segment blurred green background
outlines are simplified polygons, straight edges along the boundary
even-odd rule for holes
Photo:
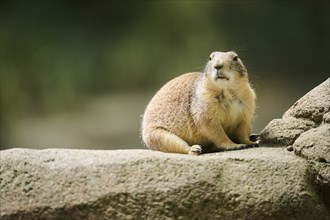
[[[280,117],[297,99],[329,77],[330,1],[65,1],[61,0],[35,1],[1,1],[1,149],[16,147],[48,148],[53,147],[109,149],[122,148],[143,148],[139,135],[141,116],[150,98],[165,82],[178,75],[192,71],[202,71],[211,51],[235,50],[245,62],[258,97],[258,106],[253,132],[258,132],[273,118]]]

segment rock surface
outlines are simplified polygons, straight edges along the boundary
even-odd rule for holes
[[[330,78],[300,99],[279,119],[273,119],[260,134],[261,146],[273,146],[197,156],[161,153],[147,150],[124,150],[110,151],[55,149],[41,150],[15,149],[0,151],[0,219],[7,219],[122,219],[292,219],[321,219],[330,220]],[[287,146],[294,151],[286,151]]]
[[[296,154],[310,160],[312,160],[320,162],[330,163],[330,124],[325,124],[321,126],[316,128],[311,129],[301,134],[295,141],[293,145],[294,150]]]
[[[251,149],[198,156],[172,154],[143,150],[94,151],[84,150],[68,150],[60,149],[38,150],[16,149],[1,151],[0,183],[1,195],[0,217],[4,220],[9,219],[330,219],[328,210],[310,178],[309,165],[305,160],[296,156],[284,148],[256,148]]]
[[[324,200],[328,207],[330,207],[330,77],[328,79],[305,95],[294,104],[290,109],[286,111],[281,119],[274,119],[264,128],[260,135],[261,145],[266,146],[288,146],[293,149],[295,154],[307,160],[310,166],[311,179],[317,187],[319,192],[323,195]]]
[[[262,145],[275,146],[286,146],[294,144],[295,140],[303,133],[313,128],[319,127],[324,125],[330,123],[330,78],[309,92],[295,103],[290,109],[286,111],[281,119],[275,119],[270,122],[263,130],[260,134],[261,142]],[[330,136],[328,132],[328,137]],[[329,138],[327,138],[329,143]]]

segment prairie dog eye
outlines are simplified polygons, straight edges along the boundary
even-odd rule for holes
[[[236,61],[238,60],[238,56],[236,56],[238,55],[234,56],[233,60]]]
[[[211,57],[210,55],[209,60],[212,60],[212,56]]]

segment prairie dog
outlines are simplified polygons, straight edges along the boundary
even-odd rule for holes
[[[210,58],[205,68],[204,72],[196,72],[184,74],[173,79],[164,85],[154,96],[148,105],[143,116],[142,123],[142,138],[147,147],[151,149],[165,152],[189,154],[197,155],[203,153],[240,149],[257,146],[257,144],[249,139],[252,127],[252,121],[255,109],[255,94],[249,83],[247,70],[235,52],[215,52],[211,53]]]

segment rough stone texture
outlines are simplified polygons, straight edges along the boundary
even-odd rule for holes
[[[273,119],[260,134],[261,146],[279,146],[274,148],[265,147],[197,156],[161,153],[147,150],[129,150],[107,151],[51,149],[39,150],[15,149],[0,151],[0,219],[7,219],[153,219],[303,219],[320,219],[330,220],[330,78],[298,100],[280,119]],[[293,152],[287,151],[285,147],[289,145]]]
[[[312,90],[296,102],[290,109],[286,111],[281,119],[274,119],[264,128],[260,135],[261,145],[266,146],[287,146],[292,145],[294,152],[298,155],[310,160],[321,162],[330,163],[330,77],[327,80]]]
[[[324,114],[323,117],[323,123],[330,123],[330,112],[328,112]]]
[[[330,77],[327,80],[312,90],[296,102],[290,109],[286,111],[281,119],[274,119],[264,128],[260,135],[261,145],[266,146],[289,146],[289,149],[293,149],[295,154],[307,160],[310,166],[311,179],[320,194],[325,195],[324,200],[328,207],[330,207]]]
[[[172,154],[168,154],[146,150],[132,150],[100,151],[52,149],[46,150],[38,150],[16,149],[1,151],[0,183],[1,195],[0,217],[4,220],[9,219],[330,219],[328,211],[323,196],[315,185],[313,175],[310,171],[310,167],[306,160],[298,157],[284,148],[256,148],[251,149],[198,156]]]
[[[330,124],[325,124],[321,126],[316,128],[311,129],[301,134],[295,141],[293,145],[294,150],[296,154],[306,158],[307,159],[323,162],[330,163],[330,140],[329,142],[330,134]]]
[[[260,135],[261,141],[261,145],[266,146],[288,146],[293,144],[296,139],[300,136],[300,134],[314,127],[315,125],[312,121],[300,119],[297,119],[293,117],[288,117],[290,118],[282,119],[275,119],[271,121],[261,133]]]
[[[265,146],[285,146],[292,145],[299,136],[304,132],[309,130],[309,129],[321,126],[326,123],[330,123],[330,78],[309,92],[295,103],[290,109],[286,111],[281,119],[275,119],[268,124],[263,130],[260,134],[261,144]]]
[[[329,78],[318,86],[309,92],[295,103],[291,108],[284,113],[283,118],[293,117],[298,118],[307,119],[311,121],[315,122],[316,125],[320,124],[325,113],[328,113],[330,110],[330,78]]]

